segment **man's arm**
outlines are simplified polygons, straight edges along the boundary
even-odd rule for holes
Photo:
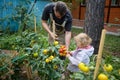
[[[66,31],[65,34],[65,43],[67,50],[68,51],[70,43],[71,37],[71,31]]]
[[[50,30],[46,20],[42,20],[42,24],[43,28],[47,31],[54,40],[56,39],[56,34],[55,34]]]

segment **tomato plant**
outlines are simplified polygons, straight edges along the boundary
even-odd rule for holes
[[[43,80],[49,80],[47,79],[56,80],[60,79],[63,68],[62,70],[61,65],[66,71],[66,67],[69,61],[67,59],[63,60],[60,59],[60,55],[61,56],[65,57],[66,53],[66,47],[62,45],[63,46],[59,45],[59,42],[54,41],[52,45],[48,43],[47,37],[46,37],[40,33],[35,33],[28,30],[26,30],[20,34],[6,35],[5,36],[0,38],[0,47],[1,49],[16,50],[19,54],[13,57],[14,58],[9,58],[9,60],[7,60],[7,57],[4,56],[0,57],[0,76],[1,74],[3,78],[4,77],[10,73],[16,80],[15,76],[18,77],[21,73],[21,67],[25,65],[31,67],[33,72],[36,71],[38,72],[38,77]],[[120,65],[117,64],[120,64],[120,59],[116,57],[109,55],[107,56],[103,56],[98,73],[97,78],[98,79],[99,74],[102,73],[106,75],[107,76],[109,80],[115,80],[120,79]],[[80,66],[78,65],[81,69],[81,71],[76,73],[70,74],[70,78],[74,80],[74,79],[78,79],[82,80],[84,79],[89,80],[93,80],[93,76],[95,68],[96,60],[92,60],[94,59],[94,54],[90,59],[90,63],[87,65],[83,64],[85,65]],[[70,46],[70,50],[74,50],[75,48],[76,47],[74,42],[72,42]],[[7,62],[6,62],[6,60],[9,61],[11,62]],[[9,64],[10,63],[12,64],[12,66]],[[3,59],[4,57],[5,59]]]

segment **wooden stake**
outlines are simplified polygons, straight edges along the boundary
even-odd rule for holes
[[[32,78],[32,71],[30,65],[29,67],[27,63],[26,68],[27,76],[28,80],[31,80]]]
[[[55,33],[55,21],[53,19],[53,25],[52,23],[53,30],[54,35]],[[54,39],[54,41],[55,41],[55,40]]]
[[[36,17],[34,15],[34,30],[36,34]]]
[[[104,45],[105,36],[106,34],[106,30],[104,29],[103,28],[101,38],[100,42],[99,49],[97,57],[96,67],[95,68],[93,80],[95,80],[98,73],[99,68],[101,61],[102,57],[102,53]]]

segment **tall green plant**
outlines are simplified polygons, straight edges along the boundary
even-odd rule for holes
[[[33,17],[34,19],[34,15],[31,11],[31,13],[29,13],[29,10],[31,6],[31,0],[17,0],[17,4],[18,3],[14,8],[13,5],[14,7],[13,2],[10,1],[5,3],[4,5],[6,5],[10,7],[12,7],[12,9],[10,9],[14,12],[10,15],[8,14],[4,17],[0,19],[0,20],[2,23],[7,22],[5,31],[6,33],[10,33],[13,26],[13,25],[10,24],[14,24],[14,26],[20,28],[18,30],[21,32],[25,30],[27,28],[33,28],[34,24],[33,21],[34,23],[33,19],[34,21]],[[0,26],[1,28],[2,26],[3,25]]]

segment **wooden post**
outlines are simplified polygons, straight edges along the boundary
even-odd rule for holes
[[[36,17],[34,15],[34,30],[36,34]]]
[[[102,57],[102,53],[104,45],[105,36],[106,34],[106,30],[104,29],[103,28],[101,38],[100,42],[99,49],[97,57],[96,67],[95,68],[93,80],[95,80],[98,73],[99,68],[101,61]]]
[[[55,21],[53,19],[53,24],[52,24],[54,36],[55,34]],[[55,40],[54,39],[54,41],[55,41]]]
[[[109,23],[110,13],[111,8],[111,4],[112,0],[109,0],[108,10],[107,14],[107,18],[106,23]]]
[[[32,78],[32,72],[31,68],[27,63],[26,66],[25,65],[27,76],[28,80],[31,80]]]

